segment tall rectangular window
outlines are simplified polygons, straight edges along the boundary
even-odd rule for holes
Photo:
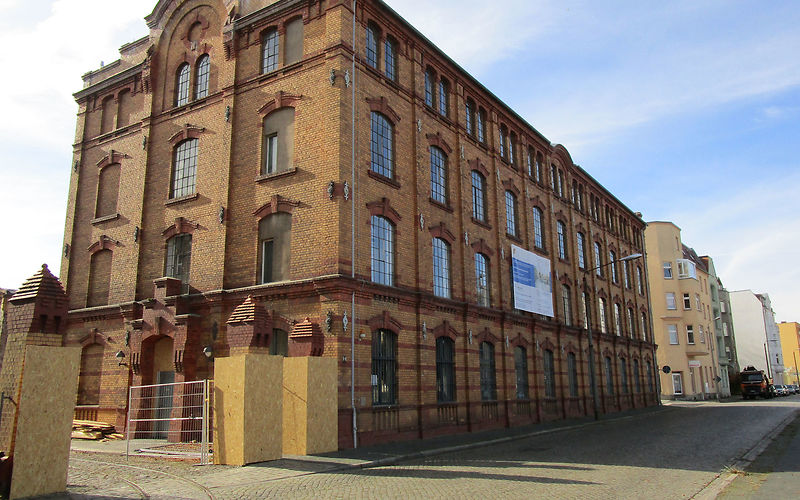
[[[375,69],[378,69],[378,39],[379,33],[376,27],[372,25],[368,25],[366,31],[366,61],[369,66]]]
[[[424,96],[425,100],[425,104],[430,107],[434,107],[435,103],[435,75],[431,69],[427,69],[424,76],[424,88],[425,92]]]
[[[669,341],[670,345],[678,345],[679,343],[677,327],[677,325],[666,325],[668,333]]]
[[[624,395],[628,393],[628,386],[627,367],[627,363],[625,359],[620,359],[620,369],[621,387],[621,391]]]
[[[558,249],[560,259],[566,260],[567,256],[566,241],[566,231],[565,224],[558,220],[557,225]]]
[[[543,214],[541,209],[537,207],[533,207],[532,211],[533,211],[534,239],[534,243],[535,247],[540,249],[544,248],[543,218]]]
[[[397,404],[397,390],[398,386],[397,371],[397,339],[395,334],[388,330],[381,329],[374,332],[372,342],[372,375],[373,405],[378,406]]]
[[[549,398],[556,398],[555,370],[554,367],[554,358],[552,350],[548,349],[544,351],[543,358],[544,386],[545,384],[545,396]]]
[[[393,126],[384,115],[376,112],[371,112],[371,140],[370,144],[371,158],[371,171],[388,178],[393,178]]]
[[[615,391],[614,391],[613,368],[612,361],[610,357],[606,356],[604,359],[605,363],[606,390],[608,395],[613,395]]]
[[[672,279],[673,275],[672,274],[672,263],[670,262],[664,262],[663,264],[663,268],[664,278],[667,279]]]
[[[525,348],[521,346],[516,346],[514,349],[515,371],[516,379],[516,398],[519,400],[525,400],[529,399],[528,373],[527,364],[527,353]]]
[[[441,336],[436,339],[436,369],[437,391],[437,401],[440,403],[456,402],[455,366],[454,341],[447,337]]]
[[[261,283],[268,283],[273,282],[274,252],[274,240],[270,239],[268,240],[262,240],[261,250],[262,254]]]
[[[675,294],[674,292],[666,292],[665,296],[666,300],[666,305],[668,310],[677,310]]]
[[[494,401],[497,399],[496,380],[496,375],[494,355],[494,345],[485,341],[480,343],[480,377],[481,401]]]
[[[190,195],[195,193],[196,174],[198,154],[198,139],[187,139],[178,144],[175,149],[171,191],[170,198],[178,198]]]
[[[450,245],[441,238],[433,238],[433,289],[434,295],[446,298],[450,298],[451,294],[450,287],[450,268],[449,264],[450,258]]]
[[[607,321],[606,300],[601,297],[598,302],[599,307],[598,308],[598,314],[600,325],[600,331],[603,333],[607,333],[608,329],[607,325]]]
[[[263,73],[267,73],[276,70],[278,65],[279,43],[279,35],[277,29],[273,28],[266,32],[262,41],[262,69]]]
[[[578,232],[576,238],[577,236],[577,244],[578,266],[582,269],[586,269],[586,262],[585,245],[584,236],[582,232]]]
[[[443,151],[439,147],[432,146],[430,150],[431,192],[431,198],[435,201],[447,205],[447,160]]]
[[[687,343],[691,345],[695,344],[695,339],[693,326],[691,325],[687,325],[686,328],[687,339]]]
[[[477,115],[477,127],[478,139],[480,143],[485,143],[485,130],[486,114],[484,110],[480,108]]]
[[[438,101],[440,115],[444,116],[448,116],[449,102],[449,85],[445,79],[441,78],[439,84],[439,103]]]
[[[265,145],[266,149],[265,158],[265,174],[273,173],[277,171],[278,159],[278,134],[277,133],[269,135],[265,139]]]
[[[479,305],[486,307],[490,306],[489,276],[488,261],[487,257],[481,253],[476,253],[475,256],[476,292],[477,299]]]
[[[387,78],[392,81],[397,81],[397,70],[396,47],[396,42],[388,36],[385,42],[385,73]]]
[[[621,336],[623,332],[623,325],[621,307],[619,303],[614,303],[614,316],[616,332],[616,336]]]
[[[564,324],[568,326],[572,326],[571,292],[569,286],[565,285],[562,285],[562,305]]]
[[[644,294],[643,276],[641,267],[637,266],[637,286],[639,294],[642,295]]]
[[[172,237],[167,242],[167,252],[165,264],[165,276],[176,278],[181,280],[185,292],[188,292],[189,277],[191,258],[191,252],[192,234],[184,233]]]
[[[691,308],[691,303],[690,294],[688,293],[684,293],[683,296],[683,305],[685,310],[690,310]]]
[[[485,179],[483,175],[474,169],[471,173],[472,187],[473,216],[477,221],[486,222],[486,198]]]
[[[506,229],[508,234],[512,236],[517,236],[518,234],[517,228],[516,205],[516,198],[511,191],[505,191],[506,220]]]
[[[569,352],[567,356],[567,365],[569,380],[569,387],[570,397],[578,397],[578,380],[577,367],[576,356],[574,352]]]
[[[393,286],[393,258],[394,236],[394,227],[388,219],[380,216],[371,216],[371,278],[373,282],[389,286]]]
[[[602,267],[602,257],[601,246],[599,242],[594,242],[594,248],[595,268],[596,266],[595,272],[597,276],[601,277],[603,276]]]

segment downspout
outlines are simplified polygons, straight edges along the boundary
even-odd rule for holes
[[[355,87],[356,77],[355,70],[356,48],[356,0],[352,0],[352,63],[351,70],[352,74],[351,93],[351,178],[352,189],[351,210],[351,276],[353,284],[355,284],[355,267],[356,263],[355,252],[355,240],[356,236],[355,221],[356,192],[356,177],[355,173],[356,159],[356,135],[355,131],[356,107],[356,96]],[[358,448],[358,441],[357,412],[355,402],[355,335],[356,325],[355,296],[356,292],[354,287],[351,298],[351,353],[350,357],[351,365],[351,397],[352,419],[353,447]]]

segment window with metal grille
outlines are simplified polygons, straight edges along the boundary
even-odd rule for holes
[[[425,70],[424,78],[425,104],[430,107],[434,107],[435,103],[435,88],[434,90],[436,79],[434,72],[429,68]]]
[[[397,336],[389,330],[380,329],[373,333],[372,344],[372,372],[373,406],[397,404],[398,385],[397,374]]]
[[[490,299],[488,258],[483,253],[476,253],[475,256],[476,292],[477,299],[479,305],[486,307],[490,307]]]
[[[443,204],[447,205],[447,159],[443,151],[439,147],[431,146],[430,151],[431,191],[431,199]]]
[[[439,84],[439,111],[440,115],[444,116],[448,116],[449,102],[449,83],[443,78],[441,78]]]
[[[585,239],[583,233],[578,232],[576,236],[577,246],[578,266],[582,269],[586,269]]]
[[[437,401],[440,403],[456,402],[455,366],[454,345],[454,341],[447,337],[441,336],[436,339],[436,370],[437,392]]]
[[[517,236],[518,232],[518,226],[516,212],[517,214],[516,205],[516,196],[512,192],[507,190],[505,193],[506,217],[506,225],[507,233],[512,236]]]
[[[272,28],[263,35],[262,44],[262,73],[267,73],[276,70],[278,66],[279,42],[279,35],[277,29]]]
[[[564,260],[567,258],[566,239],[566,228],[564,223],[558,221],[557,224],[558,250],[560,259]]]
[[[176,235],[171,238],[167,241],[167,253],[165,263],[165,276],[176,278],[180,280],[183,286],[184,291],[188,291],[189,276],[191,259],[191,251],[192,235],[185,233]]]
[[[175,102],[176,106],[183,106],[189,102],[190,75],[191,73],[189,63],[183,63],[178,69],[176,77],[176,83]]]
[[[516,346],[514,349],[515,371],[516,379],[516,399],[521,400],[529,400],[528,368],[527,367],[527,352],[525,348],[521,346]]]
[[[639,361],[635,359],[633,361],[633,368],[634,386],[636,394],[641,392],[641,385],[640,374]]]
[[[198,139],[187,139],[178,144],[175,149],[171,188],[170,198],[178,198],[194,194],[195,190],[196,175],[198,152]]]
[[[604,359],[605,365],[606,389],[607,395],[614,395],[614,389],[613,370],[612,361],[610,357],[606,356]]]
[[[397,81],[397,68],[396,51],[397,43],[393,38],[387,37],[384,45],[385,51],[385,74],[388,79],[392,81]]]
[[[371,141],[370,145],[371,153],[371,168],[373,172],[388,178],[393,178],[393,126],[384,115],[377,112],[371,112]]]
[[[480,375],[481,401],[495,401],[497,398],[496,381],[494,351],[494,345],[485,341],[480,344]]]
[[[479,172],[474,170],[471,172],[472,188],[473,217],[477,220],[484,222],[486,221],[486,200],[485,177]]]
[[[621,391],[624,395],[628,393],[627,365],[627,363],[624,358],[620,358],[620,367],[621,387]]]
[[[578,379],[577,370],[576,355],[572,352],[567,353],[567,365],[569,384],[570,397],[578,397]]]
[[[533,216],[534,234],[534,244],[536,248],[544,249],[544,245],[543,215],[543,214],[541,209],[537,207],[533,207],[532,212]]]
[[[433,238],[433,288],[434,294],[439,297],[450,298],[450,248],[449,244],[445,241],[439,238]]]
[[[546,349],[543,354],[543,370],[544,374],[545,396],[551,398],[556,397],[555,371],[554,368],[554,358],[552,350]]]
[[[210,57],[206,54],[198,59],[196,67],[195,94],[195,99],[200,99],[205,97],[208,95],[209,87],[210,63]]]
[[[376,283],[393,286],[393,260],[394,238],[394,227],[388,219],[380,216],[371,216],[371,280]]]

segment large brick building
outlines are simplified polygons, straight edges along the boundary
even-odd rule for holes
[[[657,404],[644,263],[630,260],[584,274],[586,269],[641,251],[644,222],[572,161],[565,147],[550,142],[379,0],[161,0],[146,19],[151,34],[122,47],[120,60],[84,75],[85,87],[75,94],[79,109],[61,274],[70,300],[65,342],[83,345],[78,414],[124,424],[126,386],[212,377],[214,358],[242,351],[333,356],[339,361],[339,447],[372,442],[522,424],[591,413],[583,300],[592,300],[601,412]],[[511,273],[512,244],[552,260],[554,318],[513,308]]]

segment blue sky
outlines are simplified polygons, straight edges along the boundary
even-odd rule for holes
[[[790,1],[722,1],[618,2],[510,0],[491,2],[475,0],[391,0],[387,3],[553,142],[566,145],[573,159],[646,220],[669,220],[681,227],[683,242],[714,258],[718,272],[728,290],[749,289],[770,294],[778,320],[800,321],[800,273],[796,264],[800,255],[800,62],[800,6]],[[7,70],[0,84],[0,106],[7,119],[0,122],[0,195],[7,213],[0,221],[0,287],[16,288],[45,261],[57,272],[60,260],[71,153],[77,107],[70,95],[81,88],[80,75],[118,57],[118,46],[147,34],[143,17],[151,12],[156,0],[113,2],[106,0],[0,0],[0,44],[29,49],[0,52],[0,66]]]

